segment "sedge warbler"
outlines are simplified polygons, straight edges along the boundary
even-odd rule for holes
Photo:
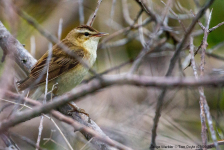
[[[81,82],[88,73],[88,68],[84,67],[81,63],[72,56],[67,53],[57,44],[52,47],[52,53],[49,62],[48,60],[48,56],[49,52],[46,52],[37,62],[33,67],[28,77],[24,80],[18,82],[18,90],[21,91],[30,88],[31,98],[36,99],[40,97],[44,93],[46,81],[47,71],[46,66],[48,61],[49,63],[48,74],[48,91],[50,91],[53,85],[57,84],[57,90],[52,94],[59,95],[69,91]],[[70,49],[70,51],[74,53],[79,57],[89,64],[90,68],[93,65],[97,57],[97,48],[99,41],[102,36],[108,35],[107,33],[99,32],[92,27],[85,25],[77,27],[68,33],[68,35],[61,42]],[[31,89],[30,87],[34,82],[35,84]]]

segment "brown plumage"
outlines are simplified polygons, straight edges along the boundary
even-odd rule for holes
[[[73,57],[72,56],[68,57],[68,54],[59,47],[57,43],[52,49],[53,49],[51,59],[49,63],[49,70],[48,81],[50,81],[54,79],[78,65],[78,61]],[[46,72],[47,72],[45,68],[47,61],[48,56],[48,52],[46,52],[38,61],[34,67],[33,67],[29,76],[24,80],[18,82],[18,88],[20,91],[24,90],[37,80],[40,75],[43,74],[41,79],[39,81],[35,86],[37,86],[41,84],[46,82]],[[61,41],[64,45],[68,47],[74,51],[76,55],[83,59],[84,55],[84,51],[82,48],[75,45],[66,39],[65,39]],[[46,71],[43,73],[41,72]]]
[[[79,84],[88,73],[88,69],[79,63],[74,57],[69,55],[70,53],[74,53],[82,59],[91,67],[94,63],[96,59],[97,55],[97,46],[101,37],[107,35],[107,33],[99,32],[91,27],[86,25],[82,25],[70,31],[66,37],[59,43],[62,43],[70,49],[69,54],[68,54],[57,44],[52,47],[52,54],[51,59],[49,62],[48,78],[48,82],[47,91],[52,90],[53,85],[57,84],[57,90],[53,93],[56,95],[60,95],[71,90],[73,88]],[[39,98],[44,91],[46,87],[45,87],[47,71],[46,65],[47,67],[48,52],[46,52],[38,61],[34,66],[31,71],[29,76],[25,80],[17,82],[18,84],[18,91],[22,91],[30,87],[29,95],[34,99]]]

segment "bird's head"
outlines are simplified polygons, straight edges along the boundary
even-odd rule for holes
[[[68,39],[76,44],[80,46],[84,46],[85,48],[85,44],[86,45],[91,47],[91,45],[97,46],[97,45],[99,41],[102,36],[108,35],[108,33],[100,32],[93,28],[93,27],[85,25],[80,25],[82,26],[77,27],[71,31],[70,32],[67,36]]]

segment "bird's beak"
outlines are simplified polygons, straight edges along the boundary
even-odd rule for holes
[[[104,36],[109,35],[109,33],[101,32],[98,33],[93,35],[93,36],[100,37]]]

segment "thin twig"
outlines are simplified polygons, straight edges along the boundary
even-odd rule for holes
[[[100,48],[101,49],[110,48],[119,47],[124,45],[131,41],[137,37],[137,34],[132,34],[132,35],[126,38],[121,39],[113,42],[109,42],[106,44],[100,45],[99,49]]]
[[[183,23],[180,19],[179,15],[178,15],[172,10],[173,9],[168,6],[167,5],[165,2],[161,1],[164,5],[168,7],[171,12],[172,12],[177,19],[179,23],[182,27],[182,28],[186,34],[186,28]]]
[[[9,132],[9,134],[24,141],[28,144],[38,149],[39,150],[47,150],[41,147],[37,147],[35,143],[36,142],[34,142],[28,138],[24,136],[22,136],[18,134],[11,132]]]
[[[224,61],[224,57],[222,56],[217,55],[212,53],[206,52],[205,54],[210,57],[212,57],[219,60]]]
[[[36,150],[38,150],[39,144],[40,144],[41,136],[43,129],[43,115],[41,115],[40,124],[38,130],[38,136],[36,144]]]
[[[33,37],[32,35],[30,39],[31,50],[31,54],[35,59],[36,48],[36,44],[34,35]]]
[[[205,29],[204,25],[198,20],[199,21],[197,21],[202,30],[204,31]],[[195,15],[193,11],[191,9],[191,12],[193,16],[194,18],[195,16]]]
[[[96,15],[98,11],[100,5],[102,1],[103,0],[98,0],[97,6],[95,10],[94,14],[90,23],[89,26],[92,26],[94,21],[96,17]]]
[[[151,39],[145,44],[144,49],[143,48],[139,54],[139,58],[134,61],[133,65],[128,73],[128,74],[132,74],[137,70],[141,63],[144,57],[145,56],[152,52],[156,49],[160,47],[164,44],[165,44],[165,43],[167,39],[162,39],[157,43],[158,44],[154,46],[154,43],[157,38],[158,37],[160,33],[159,32],[160,29],[163,24],[163,21],[160,23],[157,22],[155,29],[151,36]],[[166,17],[168,10],[168,4],[165,10],[164,8],[163,15],[164,13],[163,18],[167,18]],[[168,3],[171,4],[171,0],[169,0]],[[158,20],[157,18],[156,20]]]
[[[58,32],[58,39],[60,42],[62,33],[63,20],[61,17],[59,21]]]
[[[132,27],[133,27],[136,22],[137,22],[139,18],[142,14],[144,11],[142,8],[138,13],[136,17],[133,22]]]
[[[206,52],[206,55],[216,58],[220,60],[222,60],[224,59],[220,56],[213,54],[210,53],[212,52]],[[221,23],[220,23],[217,25],[208,30],[208,34],[209,33],[213,31],[224,24],[224,22],[223,22]],[[202,41],[200,45],[195,52],[195,56],[201,48],[202,44]],[[198,22],[203,31],[205,30],[205,28],[201,22],[200,21]],[[184,66],[184,70],[190,66],[191,65],[191,61],[190,60],[188,64],[185,68]],[[191,11],[194,17],[195,17],[195,14]]]
[[[80,150],[82,150],[94,139],[92,138],[87,142],[86,143]]]
[[[50,120],[54,125],[57,129],[65,141],[67,145],[68,145],[71,150],[73,150],[72,146],[71,145],[61,130],[57,124],[54,120],[54,119],[50,117],[47,115],[43,114],[43,116]],[[17,102],[15,102],[8,100],[0,98],[1,101],[3,101],[7,102],[11,104],[15,104],[23,106],[29,109],[34,109],[32,107],[22,104],[21,104]],[[35,101],[31,101],[34,103],[31,104],[35,105],[39,105],[40,103],[39,102],[35,103],[34,102]],[[12,96],[12,93],[10,92],[7,93]],[[15,96],[14,99],[16,99]],[[38,147],[37,144],[36,146]],[[29,100],[28,102],[30,102]]]
[[[222,22],[217,25],[208,30],[209,33],[213,31],[219,27],[223,25],[224,25],[224,22]]]
[[[141,27],[137,29],[139,30],[139,38],[141,43],[144,48],[146,47],[146,43],[143,31],[143,28]],[[142,16],[140,16],[138,22],[138,24],[142,24]]]
[[[194,0],[194,2],[199,9],[200,5],[200,4],[198,0]]]
[[[47,65],[46,63],[47,67],[46,79],[45,90],[45,96],[43,102],[43,104],[46,104],[47,95],[48,91],[48,79],[49,65],[51,59],[52,51],[52,45],[53,44],[49,43],[49,48],[48,46],[49,52],[47,60]],[[41,115],[40,123],[39,128],[38,136],[36,146],[37,144],[37,147],[39,147],[40,142],[41,138],[41,136],[43,129],[43,115]],[[35,149],[37,150],[39,149],[37,148]]]
[[[79,0],[79,15],[80,25],[84,24],[84,13],[83,4],[83,0]]]
[[[135,60],[131,68],[128,73],[128,74],[132,74],[137,70],[140,65],[140,64],[143,60],[143,58],[144,58],[149,54],[153,52],[163,46],[167,40],[168,39],[161,39],[160,41],[156,43],[156,45],[148,49],[147,47],[142,49],[141,51]]]
[[[197,89],[199,90],[200,98],[200,109],[201,125],[201,130],[202,144],[204,148],[206,148],[207,142],[207,135],[206,133],[207,129],[205,117],[204,107],[203,102],[205,98],[203,89],[204,88],[200,87]],[[199,79],[196,67],[196,65],[194,57],[194,50],[193,39],[194,38],[190,37],[190,48],[191,60],[191,64],[194,74],[194,75],[197,81]]]
[[[220,149],[217,142],[216,134],[213,127],[212,118],[210,114],[209,107],[207,103],[207,102],[206,98],[204,94],[204,90],[202,86],[201,88],[200,95],[200,102],[202,106],[203,104],[203,106],[202,110],[205,111],[205,114],[204,113],[203,111],[201,115],[205,115],[207,116],[207,119],[209,127],[211,134],[212,139],[217,150],[219,150]],[[208,29],[209,31],[210,20],[211,22],[212,9],[211,12],[208,18],[207,24],[204,30],[204,35],[202,43],[202,47],[201,60],[200,73],[201,71],[200,77],[203,77],[204,75],[205,58],[205,55],[206,49],[208,45],[207,40],[209,32]],[[206,142],[202,144],[205,145],[207,145],[207,140]],[[206,133],[204,133],[205,135],[203,136],[206,136]]]
[[[135,60],[131,59],[123,63],[121,63],[121,64],[106,70],[98,74],[101,76],[113,71],[117,70],[128,64],[132,63],[132,62]],[[82,81],[82,83],[86,83],[90,81],[95,78],[97,77],[95,76],[94,76],[90,78]]]
[[[110,19],[111,17],[111,22],[113,22],[114,12],[115,12],[114,9],[115,11],[116,0],[113,0],[111,10]]]
[[[49,141],[53,142],[54,143],[58,146],[64,149],[65,150],[67,150],[64,146],[58,143],[52,139],[53,132],[55,132],[55,130],[51,130],[51,133],[49,138],[44,138],[43,140],[45,141],[43,145],[47,144]]]
[[[194,54],[195,57],[201,48],[202,44],[202,43],[201,41],[201,43],[195,51]],[[189,61],[187,66],[183,68],[185,69],[182,70],[184,70],[191,66],[191,61],[190,60],[186,60]],[[189,55],[190,57],[190,53],[187,57],[187,59]]]
[[[155,13],[153,11],[148,8],[144,1],[140,0],[142,1],[139,0],[135,0],[146,13],[151,17],[153,21],[158,22],[158,20]]]
[[[145,20],[141,25],[134,25],[133,27],[129,26],[115,32],[111,34],[102,40],[98,47],[99,50],[102,46],[102,43],[105,43],[111,40],[117,36],[123,33],[127,33],[129,31],[133,29],[137,29],[142,26],[144,26],[151,22],[153,20],[150,19]]]
[[[123,12],[123,17],[127,24],[128,23],[130,25],[134,24],[134,21],[131,19],[128,8],[127,0],[122,0],[121,3],[122,1],[122,6],[123,10],[122,8]]]
[[[6,147],[4,150],[20,150],[20,149],[10,136],[6,131],[5,133],[1,133],[0,136],[1,140],[2,140]]]
[[[208,53],[211,53],[220,48],[224,46],[224,42],[222,42],[218,43],[218,44],[214,46],[210,49],[207,50]]]
[[[66,137],[65,136],[61,129],[59,127],[54,120],[55,119],[53,119],[49,117],[48,120],[49,118],[51,122],[52,121],[55,126],[63,138],[70,149],[71,150],[73,150],[73,148]]]

